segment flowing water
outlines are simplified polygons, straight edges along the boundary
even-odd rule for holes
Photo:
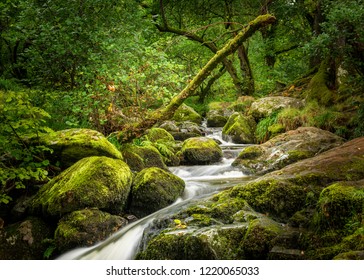
[[[120,260],[133,259],[139,247],[144,231],[155,219],[159,219],[176,212],[186,205],[194,201],[213,194],[243,181],[252,179],[239,170],[232,167],[231,164],[241,150],[245,146],[230,143],[222,140],[221,133],[221,129],[206,129],[207,136],[219,140],[223,151],[223,161],[212,165],[190,166],[180,166],[170,168],[170,171],[184,180],[186,184],[185,190],[182,196],[173,204],[150,215],[128,225],[105,240],[91,247],[75,249],[62,255],[57,259],[75,259]]]

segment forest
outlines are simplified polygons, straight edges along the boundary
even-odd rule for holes
[[[364,0],[358,0],[97,0],[0,0],[0,259],[54,259],[71,250],[96,244],[147,216],[173,204],[187,189],[198,172],[216,167],[217,172],[222,172],[226,159],[230,159],[226,172],[216,175],[222,182],[226,173],[240,172],[242,177],[232,179],[232,183],[216,187],[217,191],[170,212],[148,224],[144,230],[143,240],[130,258],[141,259],[364,259]],[[211,135],[212,131],[220,131],[221,137]]]

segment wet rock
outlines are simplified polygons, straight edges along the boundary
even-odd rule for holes
[[[256,124],[253,118],[249,116],[245,116],[240,113],[235,113],[230,116],[229,120],[223,128],[222,133],[223,140],[228,141],[239,144],[252,144],[256,142],[255,135]]]
[[[105,239],[126,225],[129,222],[124,218],[101,211],[97,209],[82,209],[84,210],[75,211],[68,214],[59,221],[54,238],[57,248],[60,252],[64,252],[73,248],[80,247],[90,246]]]
[[[313,127],[302,127],[295,130],[286,132],[286,133],[279,135],[260,145],[250,146],[246,147],[233,162],[232,165],[240,168],[246,172],[252,174],[264,174],[281,168],[285,166],[303,159],[311,157],[330,149],[338,146],[344,143],[344,139],[330,132]]]
[[[272,113],[280,110],[286,108],[301,108],[304,106],[304,102],[302,100],[290,97],[276,96],[270,96],[272,97],[267,97],[261,98],[253,102],[251,105],[249,113],[258,121],[259,120],[267,117],[272,114]]]
[[[159,168],[151,167],[143,170],[137,174],[133,182],[131,198],[130,212],[134,214],[138,217],[143,217],[167,206],[173,203],[183,192],[185,185],[184,181],[175,175]]]
[[[52,230],[44,221],[39,218],[33,217],[28,217],[26,220],[0,228],[0,259],[5,260],[40,260],[45,259],[43,255],[49,245],[46,241],[52,238]]]
[[[173,118],[173,120],[179,122],[190,121],[197,124],[201,124],[203,118],[192,108],[186,105],[187,104],[182,104],[175,112]]]
[[[197,165],[201,165],[208,164],[220,161],[222,158],[222,151],[220,147],[213,139],[205,137],[193,137],[195,138],[190,138],[184,141],[181,152],[183,156],[183,162],[186,164],[193,165],[193,164]]]
[[[60,217],[67,213],[83,209],[87,207],[96,207],[100,209],[104,209],[112,213],[124,211],[131,187],[132,179],[132,173],[126,163],[120,160],[103,157],[89,157],[81,160],[54,178],[40,189],[31,202],[31,211],[45,216],[56,217]]]

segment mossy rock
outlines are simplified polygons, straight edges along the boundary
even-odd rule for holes
[[[256,123],[252,117],[248,117],[236,112],[232,115],[230,117],[228,121],[223,128],[222,133],[223,140],[227,141],[231,141],[238,144],[252,144],[256,142],[255,135],[254,133],[256,128]]]
[[[292,97],[276,96],[272,96],[261,98],[253,102],[250,107],[249,114],[253,116],[257,122],[258,121],[269,116],[273,113],[287,108],[295,108],[299,109],[304,107],[304,102],[298,99]]]
[[[59,252],[63,252],[78,247],[92,246],[92,245],[105,239],[117,231],[128,223],[126,219],[119,216],[114,215],[95,209],[82,209],[84,210],[75,211],[68,214],[61,219],[55,232],[54,239]]]
[[[0,260],[40,260],[44,259],[44,254],[46,250],[51,244],[46,242],[52,238],[52,230],[42,219],[35,217],[29,217],[23,221],[12,224],[0,229]]]
[[[344,143],[344,139],[330,132],[313,127],[302,127],[295,130],[289,131],[285,133],[281,134],[258,146],[249,146],[242,150],[241,152],[231,165],[238,167],[244,171],[253,174],[264,174],[278,169],[301,160],[315,156],[325,151],[339,146]]]
[[[167,167],[163,160],[162,156],[158,150],[158,149],[153,146],[154,145],[139,146],[131,144],[125,144],[122,148],[122,153],[125,161],[129,166],[132,170],[138,172],[146,168],[153,167],[158,167],[167,170]]]
[[[315,224],[318,228],[323,229],[327,228],[334,229],[338,229],[348,225],[357,224],[361,223],[364,216],[364,180],[356,182],[339,182],[331,185],[324,189],[321,193],[317,204],[318,208],[318,212],[315,218]]]
[[[364,260],[364,251],[348,251],[350,252],[341,253],[334,257],[333,259],[336,260]]]
[[[183,180],[175,175],[162,169],[155,167],[147,168],[138,173],[134,179],[132,190],[130,209],[130,212],[139,217],[143,217],[167,206],[171,204],[183,193],[185,185]]]
[[[35,214],[41,212],[43,216],[60,217],[71,212],[89,207],[95,207],[117,213],[122,212],[125,208],[128,197],[130,192],[132,180],[132,174],[130,169],[126,163],[120,160],[106,157],[97,157],[96,156],[82,159],[43,186],[33,199],[30,207]]]
[[[233,112],[233,110],[227,108],[232,104],[228,102],[211,102],[208,106],[208,111],[206,115],[207,126],[210,127],[223,127],[226,123],[228,121],[229,117]]]
[[[193,122],[200,125],[203,119],[195,110],[187,105],[183,104],[175,111],[173,118],[174,121],[180,122],[189,121]]]
[[[155,142],[159,141],[168,142],[174,142],[174,138],[173,137],[168,131],[162,128],[152,128],[148,130],[147,131],[142,138],[150,141],[154,143]]]
[[[66,168],[77,162],[79,160],[86,157],[97,156],[104,156],[117,159],[123,159],[121,153],[114,145],[110,143],[104,135],[94,130],[88,129],[69,129],[55,132],[45,135],[40,138],[40,143],[52,149],[53,152],[51,157],[53,161],[59,161],[61,167]]]
[[[185,235],[166,234],[162,234],[151,240],[146,249],[139,253],[136,257],[136,259],[141,260],[211,260],[216,259],[213,251],[204,240],[200,238],[195,236]]]
[[[220,161],[222,158],[222,151],[220,147],[213,139],[205,137],[193,137],[185,140],[182,146],[181,152],[183,156],[185,164],[194,165],[201,165],[214,163]]]

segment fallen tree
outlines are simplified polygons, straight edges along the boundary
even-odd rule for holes
[[[121,141],[126,142],[143,134],[144,131],[156,124],[166,120],[172,118],[174,113],[183,102],[189,97],[195,94],[196,90],[211,73],[224,59],[238,50],[239,46],[255,33],[259,29],[275,22],[276,18],[269,14],[259,16],[252,21],[245,27],[219,51],[218,51],[179,94],[172,98],[168,105],[153,112],[144,118],[139,123],[131,125],[126,125],[123,130]]]

